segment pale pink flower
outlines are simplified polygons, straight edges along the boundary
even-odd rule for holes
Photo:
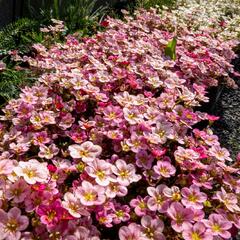
[[[183,197],[181,201],[182,202],[184,206],[188,207],[192,207],[198,209],[202,209],[203,207],[203,201],[204,203],[207,199],[207,195],[204,193],[200,192],[200,188],[195,185],[191,185],[190,188],[184,187],[181,191],[182,197]]]
[[[141,178],[141,176],[135,173],[136,170],[134,165],[132,164],[127,164],[124,160],[120,159],[119,159],[114,163],[116,164],[111,166],[112,171],[116,176],[117,174],[117,180],[121,185],[126,186],[130,185],[133,182],[138,182]]]
[[[11,160],[0,160],[0,175],[10,175],[12,173],[14,166],[13,161]]]
[[[157,122],[156,127],[153,128],[152,133],[148,138],[151,143],[156,144],[162,144],[166,143],[166,142],[168,138],[173,132],[173,128],[172,124],[168,122],[163,122],[163,121],[161,122]]]
[[[147,240],[147,238],[143,236],[142,232],[141,231],[141,227],[135,223],[131,223],[127,226],[122,226],[119,231],[119,240]]]
[[[212,236],[219,236],[225,239],[230,239],[231,237],[231,235],[229,231],[232,227],[232,223],[222,216],[223,215],[213,213],[212,215],[211,213],[208,220],[202,220],[202,221],[208,229],[208,232],[211,233]]]
[[[94,178],[95,178],[96,183],[102,186],[108,186],[112,178],[111,164],[110,164],[104,160],[95,159],[93,162],[89,162],[87,168],[86,166],[85,170],[88,174],[90,176]]]
[[[63,208],[67,209],[70,214],[74,217],[76,218],[80,218],[82,214],[84,216],[89,216],[90,214],[84,207],[80,202],[80,200],[72,193],[68,192],[64,194],[64,201],[62,203]]]
[[[146,239],[157,240],[165,240],[165,238],[162,232],[164,228],[164,224],[163,223],[160,219],[156,218],[152,218],[151,216],[146,215],[141,218],[141,224],[143,228],[142,230],[143,234],[148,238]]]
[[[90,236],[92,235],[90,231],[90,230],[83,226],[78,226],[80,227],[77,227],[72,235],[69,235],[65,238],[63,239],[68,240],[99,240],[101,239],[97,236]]]
[[[14,169],[15,174],[20,177],[23,177],[25,181],[29,184],[34,184],[37,182],[44,183],[48,181],[49,175],[49,171],[47,167],[47,163],[41,163],[38,161],[34,159],[32,159],[26,162],[20,161],[18,165]]]
[[[21,231],[25,230],[28,226],[29,222],[28,217],[21,215],[21,211],[19,208],[15,207],[12,207],[7,213],[1,209],[0,210],[0,239],[13,240],[19,240],[21,237]]]
[[[82,205],[87,206],[100,205],[104,203],[106,199],[104,187],[96,185],[93,185],[89,182],[84,180],[81,185],[81,186],[76,189],[75,193],[77,197],[78,198],[79,198]]]
[[[153,166],[153,171],[154,169],[155,173],[162,177],[167,178],[171,177],[171,175],[175,175],[176,170],[174,166],[169,162],[167,161],[163,161],[159,160],[158,162],[157,160],[157,165],[155,166]]]
[[[165,187],[163,190],[163,194],[172,201],[177,201],[181,200],[182,196],[181,198],[181,193],[179,188],[176,186],[172,186],[171,188]]]
[[[238,202],[237,196],[233,193],[227,193],[223,187],[221,187],[221,191],[217,191],[213,198],[218,200],[222,203],[223,203],[226,208],[231,212],[233,212],[240,211],[240,208]]]
[[[127,120],[130,125],[134,125],[139,123],[143,121],[143,119],[140,113],[134,108],[135,109],[125,108],[127,107],[123,108],[124,118]]]
[[[167,211],[167,213],[171,218],[172,219],[171,223],[171,227],[177,232],[182,232],[184,228],[183,226],[185,223],[188,224],[192,221],[194,216],[193,211],[189,208],[184,208],[182,204],[178,202],[173,202],[170,206]]]
[[[184,229],[182,233],[184,240],[212,240],[213,238],[212,234],[207,231],[203,223],[199,222],[198,222],[193,225],[191,224],[184,224]]]
[[[41,145],[40,146],[40,150],[38,154],[39,157],[42,158],[51,159],[58,154],[59,150],[57,146],[54,143],[49,146]]]
[[[167,186],[163,184],[161,184],[156,187],[157,188],[152,187],[148,187],[147,190],[147,191],[150,196],[147,203],[148,208],[152,211],[158,211],[162,213],[166,212],[167,208],[168,208],[169,204],[168,200],[166,196],[164,196],[163,191]]]
[[[74,144],[75,145],[70,145],[68,148],[70,152],[71,157],[76,158],[80,158],[85,162],[90,162],[92,161],[100,155],[102,151],[102,149],[99,145],[95,145],[91,142],[90,141],[86,141],[80,145]]]
[[[56,115],[57,117],[56,113],[55,113],[52,111],[42,111],[44,112],[40,112],[40,114],[41,122],[46,125],[51,124],[55,124],[56,122]]]
[[[12,149],[15,153],[15,154],[20,155],[22,155],[29,150],[30,146],[30,143],[26,142],[27,143],[22,142],[16,143],[12,142],[9,146],[11,150]]]
[[[127,187],[120,184],[117,180],[118,179],[112,179],[108,186],[106,187],[106,191],[105,193],[108,198],[115,198],[116,196],[121,197],[126,196],[128,192],[128,191]]]
[[[227,161],[232,161],[231,157],[230,159],[230,154],[228,150],[226,148],[222,148],[218,145],[213,145],[209,150],[209,155],[215,157],[217,160],[222,161],[229,160]]]
[[[177,162],[181,164],[182,163],[184,163],[184,160],[194,160],[194,161],[198,159],[199,158],[199,154],[193,150],[191,149],[185,149],[182,147],[178,146],[177,150],[174,153],[175,158]]]

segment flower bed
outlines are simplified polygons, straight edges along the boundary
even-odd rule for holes
[[[152,12],[141,11],[134,19],[128,15],[125,22],[109,18],[105,23],[108,29],[92,38],[85,38],[81,43],[69,35],[65,44],[57,43],[48,49],[41,45],[34,46],[38,54],[35,58],[23,58],[34,68],[43,72],[37,84],[31,88],[27,87],[23,89],[19,99],[11,100],[4,110],[5,115],[1,117],[1,151],[0,162],[1,190],[0,231],[3,239],[62,239],[66,240],[89,239],[118,239],[122,240],[165,239],[230,239],[240,227],[239,188],[239,159],[234,164],[227,149],[221,147],[210,126],[218,118],[194,109],[203,102],[207,102],[206,91],[208,87],[224,83],[234,86],[234,82],[228,75],[234,71],[230,62],[236,56],[231,49],[236,42],[224,42],[220,39],[215,39],[209,34],[192,33],[183,29],[178,34],[177,57],[175,62],[164,55],[165,45],[174,37],[174,33],[163,29],[165,22],[152,9]]]

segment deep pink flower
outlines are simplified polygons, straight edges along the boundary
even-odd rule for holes
[[[61,205],[61,201],[59,200],[57,200],[47,205],[42,204],[38,206],[36,212],[40,217],[41,222],[50,228],[56,226],[62,218],[63,217],[64,209]]]

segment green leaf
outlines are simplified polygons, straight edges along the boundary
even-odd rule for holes
[[[169,41],[165,49],[165,55],[170,57],[172,60],[176,60],[176,52],[177,38],[175,37],[170,41]]]

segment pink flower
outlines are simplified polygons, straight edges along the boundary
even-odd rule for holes
[[[223,187],[221,187],[221,191],[217,191],[213,199],[217,199],[218,200],[222,203],[223,203],[226,208],[231,212],[233,212],[240,211],[240,206],[239,208],[237,196],[233,193],[227,193]]]
[[[127,187],[122,185],[119,183],[118,183],[117,179],[112,179],[108,186],[106,188],[106,193],[105,193],[108,198],[115,198],[116,196],[121,197],[126,196],[128,192],[128,191]]]
[[[169,162],[167,161],[163,161],[159,160],[158,162],[157,160],[157,165],[153,167],[154,170],[156,174],[157,174],[162,177],[167,178],[171,177],[171,175],[175,175],[176,170],[174,166]]]
[[[222,148],[218,145],[214,145],[209,149],[209,153],[211,157],[212,156],[216,158],[217,160],[222,161],[229,160],[227,161],[232,161],[231,157],[230,159],[230,154],[228,150],[226,148]]]
[[[85,170],[88,174],[90,176],[94,178],[95,178],[96,183],[100,185],[101,186],[108,186],[112,178],[111,164],[110,164],[104,160],[95,159],[93,162],[88,163],[88,165],[85,169]]]
[[[166,197],[164,196],[163,191],[167,186],[163,184],[161,184],[156,187],[157,188],[152,187],[148,187],[147,190],[147,191],[150,196],[147,203],[148,208],[152,211],[158,211],[162,213],[166,212],[167,209],[169,205],[169,203]]]
[[[182,204],[178,202],[173,202],[170,206],[167,211],[168,214],[171,218],[172,219],[171,224],[172,228],[177,232],[182,232],[184,228],[184,223],[189,224],[193,219],[193,211],[189,208],[184,208]]]
[[[88,216],[91,214],[81,205],[80,200],[79,198],[78,198],[73,194],[69,192],[68,192],[64,194],[64,201],[62,203],[63,208],[67,209],[70,214],[74,217],[76,218],[80,218],[82,214],[84,216]]]
[[[55,201],[47,205],[42,204],[38,206],[36,212],[40,217],[41,222],[50,228],[56,226],[62,218],[64,212],[64,208],[62,208],[60,199]]]
[[[83,181],[80,187],[77,188],[75,192],[75,193],[78,199],[79,198],[81,203],[85,206],[101,205],[102,204],[105,202],[106,198],[104,194],[105,193],[105,189],[101,186],[96,185],[92,185],[91,183],[87,181]]]
[[[0,61],[0,71],[2,71],[6,69],[6,64],[2,61]]]
[[[181,195],[180,189],[176,186],[172,186],[171,188],[167,188],[169,187],[164,188],[163,193],[166,197],[173,201],[178,201],[182,198]]]
[[[26,197],[30,194],[30,190],[29,185],[27,185],[25,181],[22,179],[20,179],[14,183],[10,185],[7,185],[7,187],[5,195],[8,200],[14,199],[13,200],[14,203],[18,203],[23,202]]]
[[[181,191],[181,193],[183,197],[181,201],[182,202],[184,206],[188,207],[192,207],[198,209],[202,209],[203,207],[203,201],[204,203],[207,199],[207,195],[204,193],[200,192],[200,191],[199,187],[195,186],[196,185],[191,185],[190,188],[188,188],[184,187]]]
[[[143,198],[139,196],[138,195],[136,199],[132,199],[130,202],[130,206],[135,208],[134,209],[134,210],[137,216],[142,216],[146,215],[147,211],[148,211],[147,202],[149,198],[149,196],[147,196]]]
[[[75,145],[70,145],[68,148],[70,152],[71,157],[76,158],[80,158],[85,162],[90,162],[92,161],[101,154],[102,150],[101,146],[95,145],[91,142],[90,141],[86,141],[80,145],[74,144]]]
[[[0,160],[0,175],[10,175],[12,172],[14,168],[14,165],[12,160]]]
[[[231,237],[231,235],[229,231],[227,230],[230,230],[232,226],[232,223],[222,216],[223,215],[213,213],[212,215],[211,213],[208,220],[202,220],[205,225],[208,229],[208,232],[212,234],[214,236],[219,236],[225,239],[230,239]]]
[[[147,151],[143,150],[141,150],[137,152],[136,157],[136,164],[138,167],[142,167],[146,169],[151,169],[152,165],[152,163],[154,159],[152,155],[147,153]]]
[[[165,238],[162,232],[164,228],[164,224],[163,223],[160,219],[156,218],[153,218],[147,215],[146,215],[141,218],[141,224],[143,228],[143,230],[142,231],[147,238],[153,240],[165,240]]]
[[[117,174],[117,180],[121,185],[126,186],[130,185],[133,182],[138,182],[141,178],[141,176],[136,174],[135,171],[136,171],[134,165],[132,164],[126,164],[125,160],[119,159],[114,163],[116,164],[111,166],[112,171],[116,176]]]
[[[119,240],[147,240],[147,238],[142,235],[140,228],[141,230],[141,227],[135,223],[131,223],[127,226],[122,226],[119,231]]]
[[[110,215],[114,224],[119,224],[119,223],[128,221],[130,218],[130,213],[129,215],[130,209],[128,205],[115,204],[114,207],[112,215],[111,213]]]
[[[33,144],[36,145],[43,145],[48,143],[52,140],[48,137],[48,135],[46,131],[41,131],[43,132],[37,132],[33,134]]]
[[[193,225],[191,224],[186,224],[184,225],[184,229],[182,233],[184,240],[212,240],[213,238],[212,234],[207,231],[203,223],[199,222],[198,222]]]
[[[73,118],[72,115],[69,113],[68,113],[62,117],[60,123],[59,122],[59,127],[64,130],[65,130],[71,127],[75,120],[74,116]]]
[[[141,114],[139,114],[139,110],[138,112],[134,107],[134,109],[126,108],[127,107],[123,108],[124,117],[128,122],[130,125],[134,125],[139,123],[143,121],[143,117],[142,119]]]
[[[20,161],[18,165],[13,169],[17,176],[22,177],[23,177],[25,181],[29,184],[34,184],[37,182],[44,183],[48,181],[49,175],[49,171],[47,167],[47,163],[41,163],[38,161],[34,159],[32,159],[27,162]]]
[[[40,152],[38,154],[39,157],[42,158],[51,159],[58,154],[59,150],[55,144],[51,144],[50,146],[40,145]]]
[[[29,221],[27,217],[22,215],[20,209],[16,207],[12,207],[7,213],[1,209],[0,210],[0,237],[1,239],[12,240],[19,240],[21,237],[21,231],[25,230],[28,227]]]

